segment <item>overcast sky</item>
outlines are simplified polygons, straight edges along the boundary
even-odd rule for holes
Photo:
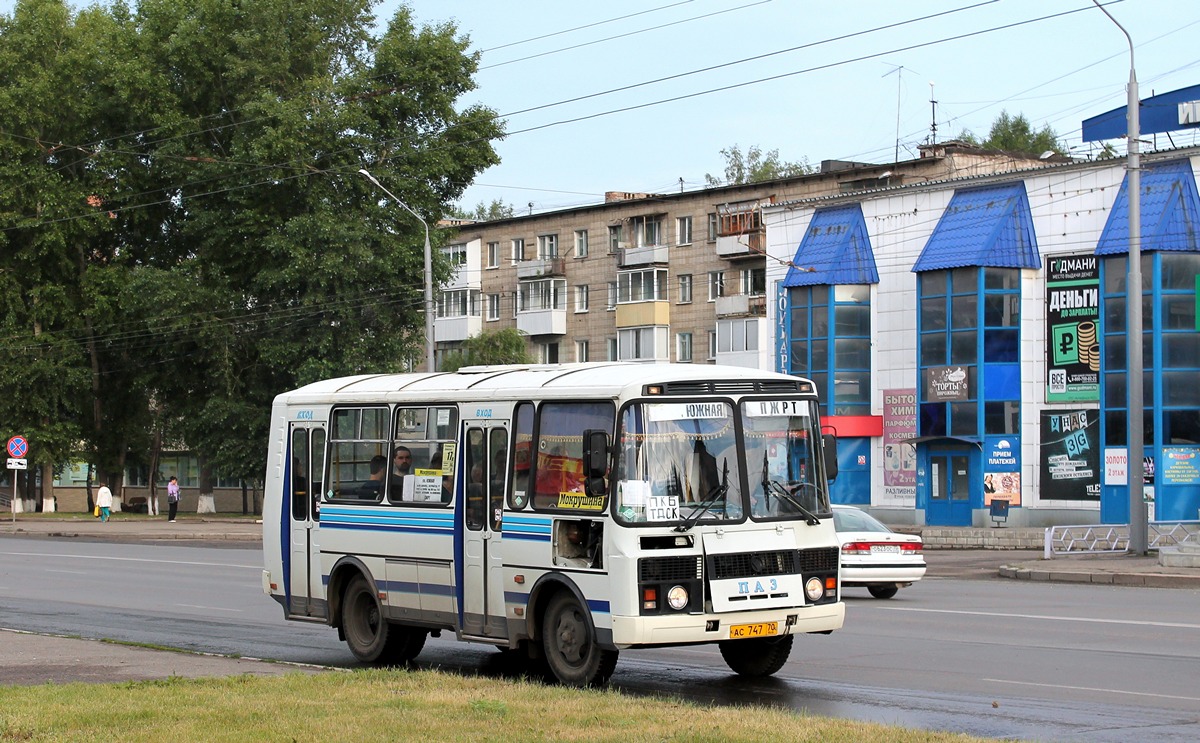
[[[883,163],[917,157],[916,146],[930,138],[933,97],[939,142],[968,129],[983,138],[1001,110],[1024,114],[1037,128],[1049,124],[1078,155],[1093,151],[1079,141],[1081,120],[1124,104],[1131,60],[1126,36],[1089,0],[611,0],[601,3],[567,0],[406,0],[419,23],[454,22],[482,55],[477,88],[467,100],[489,106],[505,118],[510,136],[496,146],[504,162],[482,174],[461,200],[467,208],[499,198],[525,212],[601,202],[605,191],[668,192],[704,187],[705,173],[724,174],[723,147],[776,149],[786,161],[840,159]],[[1193,0],[1122,0],[1105,6],[1133,37],[1142,97],[1200,83],[1200,3]],[[391,17],[401,0],[383,0],[377,10],[381,22]],[[1196,144],[1195,131],[1174,134],[1175,146]],[[11,12],[13,0],[0,0],[0,12]],[[1159,149],[1172,146],[1164,135],[1157,136]]]

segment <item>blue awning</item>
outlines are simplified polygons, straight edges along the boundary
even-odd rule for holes
[[[1024,183],[1019,181],[1015,183],[956,191],[912,270],[916,272],[973,266],[982,267],[1041,268],[1041,263]]]
[[[817,210],[796,252],[783,283],[785,287],[825,285],[872,284],[879,282],[878,274],[860,203]]]
[[[1195,252],[1199,250],[1197,231],[1200,227],[1200,200],[1194,175],[1188,160],[1182,160],[1143,166],[1141,177],[1141,251],[1174,251]],[[1129,204],[1126,179],[1122,184],[1095,251],[1095,255],[1119,255],[1128,253],[1129,219]]]

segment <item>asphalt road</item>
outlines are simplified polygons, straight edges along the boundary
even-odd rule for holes
[[[775,678],[751,682],[731,675],[712,646],[623,652],[612,683],[631,694],[666,693],[709,703],[768,703],[825,715],[1024,740],[1101,741],[1200,740],[1200,628],[1195,591],[1028,583],[997,578],[997,567],[1013,555],[981,552],[929,554],[930,577],[887,601],[871,599],[865,590],[848,589],[846,628],[832,635],[800,637],[788,665]],[[129,544],[19,538],[0,540],[0,627],[158,644],[198,651],[347,667],[357,665],[333,631],[321,625],[284,622],[280,609],[262,594],[259,584],[260,557],[257,549]],[[493,649],[445,640],[431,640],[418,664],[500,676],[511,672]]]

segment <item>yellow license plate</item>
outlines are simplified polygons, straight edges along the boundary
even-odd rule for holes
[[[761,623],[730,625],[729,638],[734,639],[774,636],[778,634],[778,622],[765,622]]]

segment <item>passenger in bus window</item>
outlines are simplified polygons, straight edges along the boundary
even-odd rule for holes
[[[393,453],[392,474],[397,477],[402,477],[410,473],[413,460],[411,450],[406,446],[396,446]]]
[[[365,499],[377,499],[382,491],[383,481],[386,473],[387,465],[387,459],[382,455],[375,455],[370,461],[370,479],[363,483],[358,492],[359,497]]]

